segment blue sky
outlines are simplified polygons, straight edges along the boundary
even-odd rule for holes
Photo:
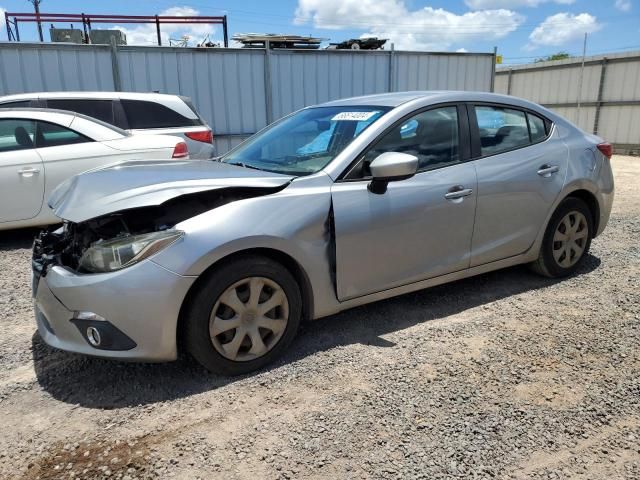
[[[51,13],[103,13],[131,15],[176,14],[228,15],[230,34],[241,32],[269,32],[321,36],[335,41],[368,35],[391,39],[397,49],[444,51],[491,51],[495,44],[503,55],[505,64],[521,63],[562,50],[576,55],[581,53],[583,34],[589,33],[588,54],[640,49],[640,0],[393,0],[280,0],[276,1],[242,0],[228,1],[192,0],[114,0],[97,2],[73,0],[42,0],[41,11]],[[221,29],[211,26],[197,26],[188,30],[163,27],[166,40],[188,34],[192,45],[209,33],[213,39],[221,39]],[[130,43],[151,44],[155,39],[155,26],[123,25]],[[26,0],[0,0],[0,11],[31,11],[33,6]],[[21,39],[36,40],[34,26],[21,25]],[[0,38],[6,39],[6,32],[2,21]]]

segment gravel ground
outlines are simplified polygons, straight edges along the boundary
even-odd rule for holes
[[[613,160],[617,193],[612,217],[606,232],[593,242],[591,253],[578,276],[559,282],[538,277],[520,266],[362,307],[306,325],[289,354],[271,369],[233,380],[212,376],[187,359],[164,365],[127,364],[87,358],[53,350],[42,343],[35,331],[29,289],[31,231],[0,232],[0,414],[0,478],[119,478],[285,478],[505,478],[584,479],[640,478],[640,173],[640,158],[617,157]]]

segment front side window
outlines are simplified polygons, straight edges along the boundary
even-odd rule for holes
[[[456,106],[448,106],[428,110],[417,114],[395,126],[373,145],[366,153],[362,161],[351,170],[346,178],[351,179],[366,178],[371,176],[369,165],[377,157],[383,153],[390,152],[400,152],[416,156],[418,160],[418,170],[423,171],[452,165],[460,161],[458,122],[458,110]]]
[[[306,109],[280,120],[264,131],[256,135],[222,158],[222,162],[279,173],[303,176],[317,172],[327,165],[355,138],[390,109],[388,107],[348,106],[338,107],[318,107]]]
[[[130,129],[173,128],[201,125],[202,121],[198,118],[189,118],[170,108],[156,102],[136,100],[128,100],[122,99],[121,104],[127,118],[128,125]]]
[[[479,132],[482,156],[490,155],[526,146],[530,144],[529,132],[525,115],[523,111],[508,108],[489,106],[475,106],[475,110]]]
[[[113,106],[113,102],[109,100],[69,99],[49,99],[47,102],[47,107],[55,109],[66,110],[86,115],[103,121],[112,124],[114,123]]]
[[[36,143],[36,148],[41,148],[68,145],[91,142],[92,140],[74,131],[56,124],[40,121],[37,122]]]
[[[34,142],[36,129],[34,121],[21,119],[0,119],[0,153],[34,148]]]

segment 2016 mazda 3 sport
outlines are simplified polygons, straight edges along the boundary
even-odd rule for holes
[[[581,130],[549,110],[518,98],[484,93],[446,92],[407,92],[346,99],[300,110],[272,124],[215,162],[130,162],[79,175],[60,186],[49,200],[50,208],[65,221],[63,228],[42,232],[35,242],[33,288],[38,329],[43,339],[53,347],[103,357],[152,361],[173,360],[182,346],[209,370],[231,375],[251,371],[272,361],[288,348],[302,320],[319,318],[366,303],[512,265],[528,263],[540,274],[558,278],[573,273],[585,256],[592,240],[607,225],[614,194],[609,144]]]

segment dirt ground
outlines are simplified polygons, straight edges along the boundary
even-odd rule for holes
[[[188,359],[161,365],[116,363],[55,351],[43,344],[35,331],[30,294],[30,247],[33,231],[0,232],[0,478],[48,479],[53,478],[221,478],[225,479],[302,478],[531,478],[640,479],[640,158],[614,157],[616,197],[608,229],[592,243],[591,253],[577,276],[558,282],[533,275],[526,267],[516,267],[358,308],[305,326],[290,352],[271,369],[231,380],[210,375]]]

